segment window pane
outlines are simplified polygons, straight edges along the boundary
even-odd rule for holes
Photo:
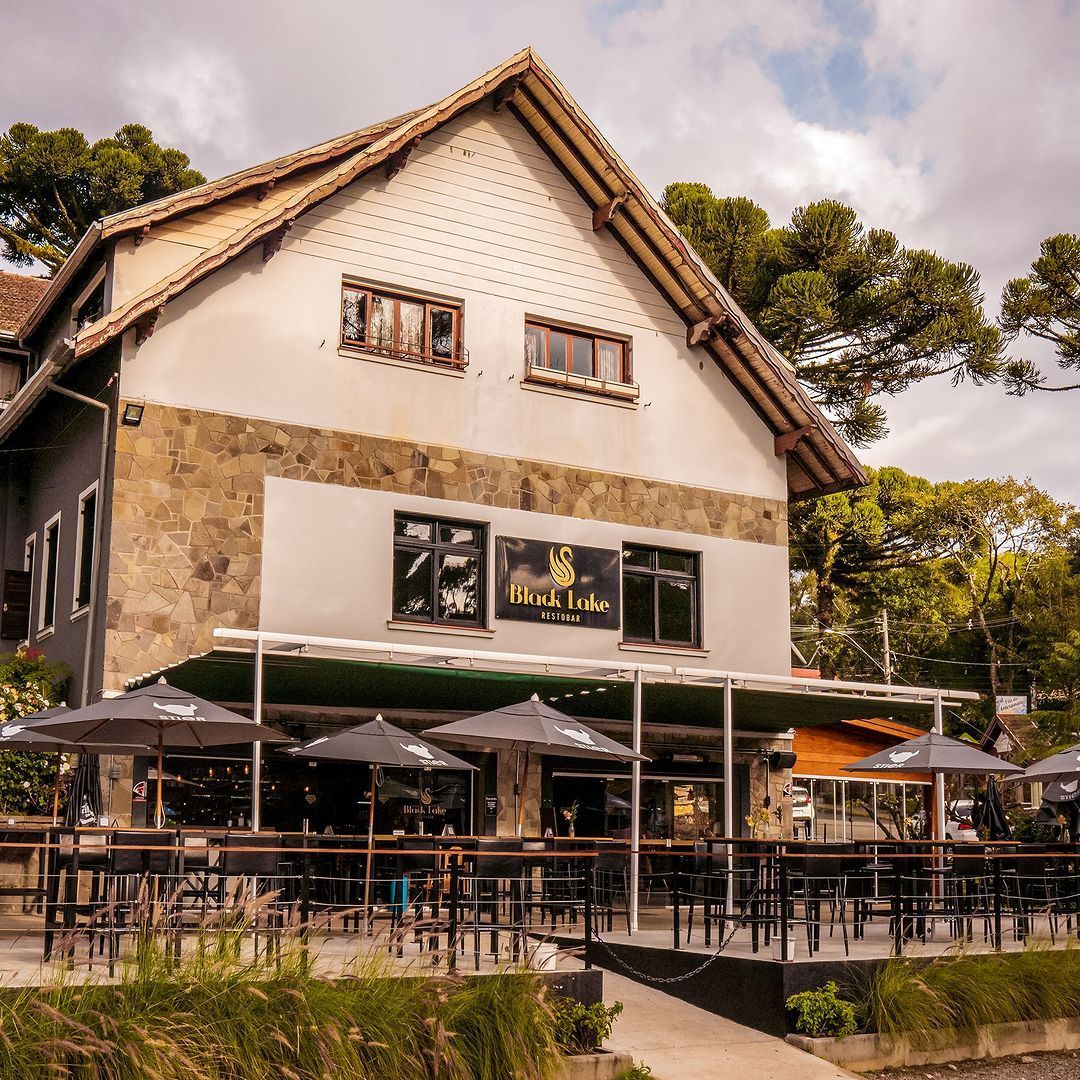
[[[622,382],[624,377],[622,367],[622,347],[620,343],[598,340],[596,344],[597,350],[597,377],[612,382]]]
[[[342,322],[342,338],[346,341],[361,342],[365,340],[366,332],[367,293],[353,290],[344,290],[343,295]]]
[[[628,546],[623,549],[623,561],[624,565],[644,568],[647,569],[652,569],[652,551],[649,549],[637,548]]]
[[[417,552],[401,548],[394,551],[393,609],[395,615],[403,615],[416,618],[432,618],[432,591],[431,568],[432,551]]]
[[[549,335],[549,344],[548,367],[553,370],[565,372],[567,368],[568,340],[567,335],[553,331]]]
[[[400,345],[403,350],[418,353],[423,351],[424,305],[403,301],[399,301],[400,333]]]
[[[393,344],[394,302],[388,298],[373,295],[371,305],[369,342],[372,346],[390,348]]]
[[[661,551],[658,554],[658,564],[660,569],[670,571],[692,574],[694,570],[694,560],[693,556]]]
[[[625,639],[650,641],[654,640],[653,605],[653,584],[651,578],[634,574],[623,574],[623,630]]]
[[[538,366],[546,366],[544,352],[544,332],[541,328],[527,325],[525,329],[525,357],[528,364]]]
[[[454,316],[452,311],[441,309],[432,309],[430,316],[430,345],[429,350],[432,355],[445,358],[452,358],[454,351]]]
[[[442,524],[439,528],[439,544],[459,544],[471,546],[478,546],[478,530],[473,527],[453,524]]]
[[[439,581],[439,617],[443,620],[467,622],[476,622],[478,617],[479,589],[479,561],[477,557],[469,555],[446,554],[440,556]]]
[[[576,374],[591,377],[593,373],[593,339],[578,337],[572,337],[573,348],[572,359],[572,371]]]
[[[92,574],[96,504],[96,495],[89,495],[82,505],[81,536],[81,543],[78,588],[76,599],[77,606],[81,606],[89,603],[92,584]]]
[[[684,581],[661,579],[658,586],[659,604],[659,639],[665,641],[684,643],[694,643],[694,589],[690,582]]]
[[[58,525],[53,525],[46,534],[46,541],[45,592],[43,606],[43,625],[52,625],[54,621],[58,555]]]
[[[433,535],[433,527],[432,522],[412,520],[400,517],[395,517],[395,536],[404,537],[415,540],[431,542]]]

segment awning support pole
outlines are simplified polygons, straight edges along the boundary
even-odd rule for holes
[[[251,795],[251,832],[259,832],[261,827],[261,784],[262,762],[262,745],[259,740],[252,744]],[[255,646],[254,687],[253,698],[253,716],[255,723],[261,725],[263,718],[263,640],[261,634],[256,637]]]
[[[726,912],[729,917],[734,913],[734,868],[733,847],[729,840],[735,836],[734,794],[733,729],[733,679],[726,677],[723,684],[723,802],[725,835],[729,838],[727,845],[727,859],[728,877],[726,893]]]
[[[630,922],[632,933],[638,930],[639,909],[641,813],[641,761],[636,759],[631,763],[631,778],[630,871],[629,894]],[[639,666],[634,672],[632,727],[632,748],[636,754],[641,754],[642,730],[642,673]]]
[[[933,790],[935,823],[933,839],[938,842],[945,842],[945,808],[944,775],[936,772],[933,776]],[[935,733],[943,734],[943,718],[942,695],[940,690],[935,692],[933,700],[933,729]]]

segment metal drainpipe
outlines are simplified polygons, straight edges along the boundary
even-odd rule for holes
[[[733,912],[734,902],[734,871],[733,846],[730,841],[735,835],[734,806],[733,686],[732,678],[726,677],[723,684],[723,803],[725,831],[729,840],[726,846],[728,877],[726,892],[726,912],[730,918]]]
[[[638,928],[640,875],[640,852],[641,778],[642,772],[640,760],[634,760],[631,765],[631,803],[629,896],[630,922],[632,931],[636,932]],[[632,748],[635,753],[641,754],[642,730],[642,672],[639,666],[634,671],[632,729]]]
[[[104,520],[103,507],[107,474],[109,441],[111,426],[112,407],[104,402],[58,385],[50,381],[45,388],[66,397],[102,411],[102,436],[99,469],[95,507],[94,542],[92,554],[90,595],[88,607],[86,636],[81,689],[81,705],[85,706],[90,703],[89,679],[94,635],[94,624],[98,614],[98,596]],[[106,385],[106,391],[115,383],[117,376],[114,372]]]

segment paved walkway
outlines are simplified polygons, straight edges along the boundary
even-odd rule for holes
[[[783,1041],[706,1011],[606,970],[604,974],[605,998],[609,1004],[618,999],[625,1008],[605,1045],[610,1049],[631,1054],[635,1060],[649,1065],[656,1080],[850,1080],[856,1075],[803,1052]]]

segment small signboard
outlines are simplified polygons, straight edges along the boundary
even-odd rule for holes
[[[500,536],[496,538],[495,557],[496,579],[495,618],[614,630],[620,628],[621,555],[618,549],[604,549],[554,542]]]
[[[145,780],[135,783],[132,789],[132,798],[134,802],[145,802],[147,791],[147,783]]]
[[[789,782],[784,784],[782,794],[783,798],[790,799],[793,797],[792,789],[793,785]]]
[[[498,812],[498,797],[495,795],[486,795],[484,800],[485,806],[485,814],[488,816],[495,816]]]
[[[996,700],[996,713],[1000,715],[1026,715],[1028,711],[1028,698],[1022,695],[1014,696],[997,695]]]

